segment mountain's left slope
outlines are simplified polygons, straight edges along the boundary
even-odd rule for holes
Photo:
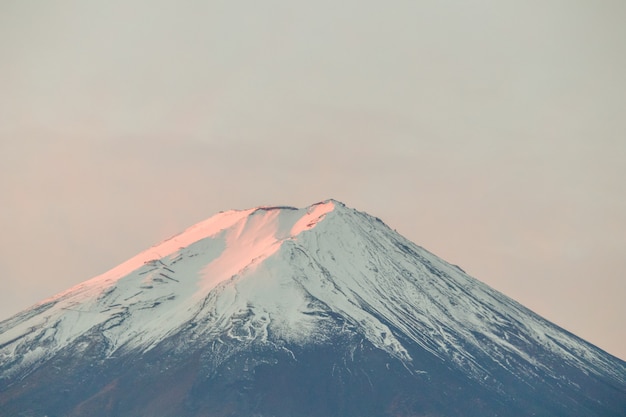
[[[276,207],[265,207],[247,210],[222,212],[145,251],[106,273],[63,292],[2,323],[0,330],[0,364],[11,363],[11,372],[22,372],[31,368],[91,331],[96,330],[105,343],[106,356],[122,348],[141,351],[149,349],[196,318],[209,293],[216,287],[243,274],[248,274],[267,258],[276,252],[285,241],[294,239],[303,231],[311,228],[335,206],[331,201],[302,210]],[[296,308],[289,305],[289,297],[272,287],[273,293],[263,294],[276,302],[285,303],[284,308]],[[219,314],[232,315],[233,300],[226,300]],[[263,291],[263,283],[259,283],[258,291]]]
[[[305,208],[267,207],[221,213],[140,254],[108,272],[42,302],[0,324],[0,417],[61,416],[128,417],[213,416],[525,416],[626,416],[626,363],[561,329],[399,235],[376,218],[352,209],[332,199]]]

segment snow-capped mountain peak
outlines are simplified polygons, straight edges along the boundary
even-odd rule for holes
[[[262,207],[220,213],[143,252],[111,270],[40,303],[0,324],[0,368],[5,379],[30,373],[50,359],[71,351],[73,355],[94,351],[96,345],[101,358],[114,358],[132,354],[144,355],[153,350],[183,352],[212,351],[206,360],[214,371],[244,348],[287,353],[297,361],[297,349],[338,343],[346,344],[346,355],[354,361],[354,352],[367,344],[388,356],[413,375],[429,374],[431,366],[424,362],[424,355],[497,392],[505,390],[503,381],[512,378],[523,382],[553,380],[556,387],[564,384],[574,390],[581,379],[561,380],[564,368],[576,375],[592,375],[626,387],[625,364],[549,322],[396,233],[377,218],[349,208],[332,199],[301,209],[290,207]]]

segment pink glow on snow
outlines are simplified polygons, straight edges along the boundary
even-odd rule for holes
[[[273,210],[269,211],[259,210],[235,224],[226,231],[225,240],[226,246],[221,255],[206,266],[202,272],[203,277],[200,294],[205,294],[220,283],[247,269],[252,269],[254,265],[272,255],[279,249],[281,240],[277,237],[279,210]]]
[[[248,271],[278,251],[283,241],[294,238],[299,234],[314,227],[325,215],[334,209],[334,204],[331,200],[308,207],[307,211],[301,210],[263,208],[222,212],[143,252],[105,273],[44,301],[45,302],[60,298],[69,293],[82,293],[86,296],[93,295],[93,291],[100,292],[116,283],[120,279],[132,273],[150,261],[164,258],[203,239],[211,238],[223,241],[224,249],[217,257],[202,269],[200,278],[198,295],[204,295],[218,284],[238,274]]]
[[[96,287],[104,289],[113,284],[121,278],[136,270],[151,260],[163,258],[174,253],[180,249],[188,246],[202,239],[215,236],[223,230],[227,229],[246,217],[256,209],[250,209],[246,210],[233,210],[219,213],[206,220],[199,223],[147,250],[142,252],[103,274],[69,289],[52,297],[42,301],[42,303],[63,297],[66,294],[78,291],[90,289]]]
[[[284,241],[295,237],[302,232],[311,229],[328,213],[334,209],[334,204],[329,201],[311,206],[304,215],[298,218],[290,218],[290,210],[266,209],[261,209],[253,213],[232,226],[226,233],[226,247],[222,254],[204,269],[201,294],[205,294],[216,285],[237,275],[252,270],[263,261],[278,251]],[[289,233],[285,233],[283,222],[296,221],[289,229]]]
[[[321,218],[334,209],[334,204],[331,200],[326,202],[322,203],[311,206],[307,212],[308,213],[295,223],[291,230],[291,235],[295,236],[304,231],[313,228]]]

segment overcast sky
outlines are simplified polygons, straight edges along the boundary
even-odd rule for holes
[[[403,235],[558,324],[615,355],[626,359],[626,68],[626,4],[623,0],[461,1],[162,1],[24,1],[2,0],[0,10],[0,320],[99,273],[220,210],[282,204],[301,207],[331,197],[381,218]]]

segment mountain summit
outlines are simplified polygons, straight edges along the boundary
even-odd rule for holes
[[[301,209],[289,207],[267,207],[222,212],[145,251],[108,272],[46,300],[0,324],[0,416],[88,416],[92,417],[313,416],[626,416],[626,363],[560,328],[394,232],[379,219],[350,208],[332,199]]]

